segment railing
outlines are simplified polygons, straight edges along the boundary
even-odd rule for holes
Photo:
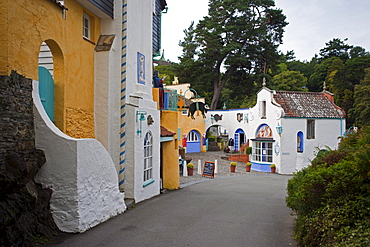
[[[178,109],[178,99],[180,95],[178,95],[176,90],[166,89],[164,89],[164,97],[163,108],[160,110],[164,110],[177,111]]]

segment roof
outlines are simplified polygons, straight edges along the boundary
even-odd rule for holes
[[[166,127],[160,126],[161,130],[160,135],[161,137],[165,137],[174,136],[176,133],[170,131],[165,128]]]
[[[333,97],[330,93],[326,91],[322,92],[300,92],[280,91],[276,91],[273,95],[274,100],[284,109],[285,115],[284,117],[309,118],[345,118],[345,113],[340,107],[336,106],[333,102]]]

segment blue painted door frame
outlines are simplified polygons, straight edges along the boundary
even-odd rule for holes
[[[188,138],[187,142],[186,153],[191,153],[200,152],[201,150],[201,140],[200,135],[197,131],[193,130],[188,133]],[[189,141],[189,136],[190,136],[194,137],[190,140]]]

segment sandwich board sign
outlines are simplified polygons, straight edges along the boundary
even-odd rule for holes
[[[213,162],[205,161],[204,164],[203,170],[202,177],[207,177],[214,178],[214,172],[215,166],[215,162]]]

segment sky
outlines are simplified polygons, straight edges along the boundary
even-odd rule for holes
[[[278,47],[283,52],[294,50],[296,59],[302,61],[306,60],[309,61],[315,54],[319,54],[320,49],[324,48],[326,43],[335,38],[348,39],[347,43],[356,46],[361,46],[370,52],[370,0],[275,0],[276,8],[282,9],[287,18],[286,20],[289,24],[285,28],[283,44]],[[185,1],[177,0],[166,0],[168,9],[168,13],[162,15],[162,50],[164,48],[165,58],[173,62],[179,62],[178,58],[182,53],[182,48],[178,45],[180,40],[184,39],[184,30],[190,26],[191,21],[197,22],[208,14],[208,0],[189,0]]]

